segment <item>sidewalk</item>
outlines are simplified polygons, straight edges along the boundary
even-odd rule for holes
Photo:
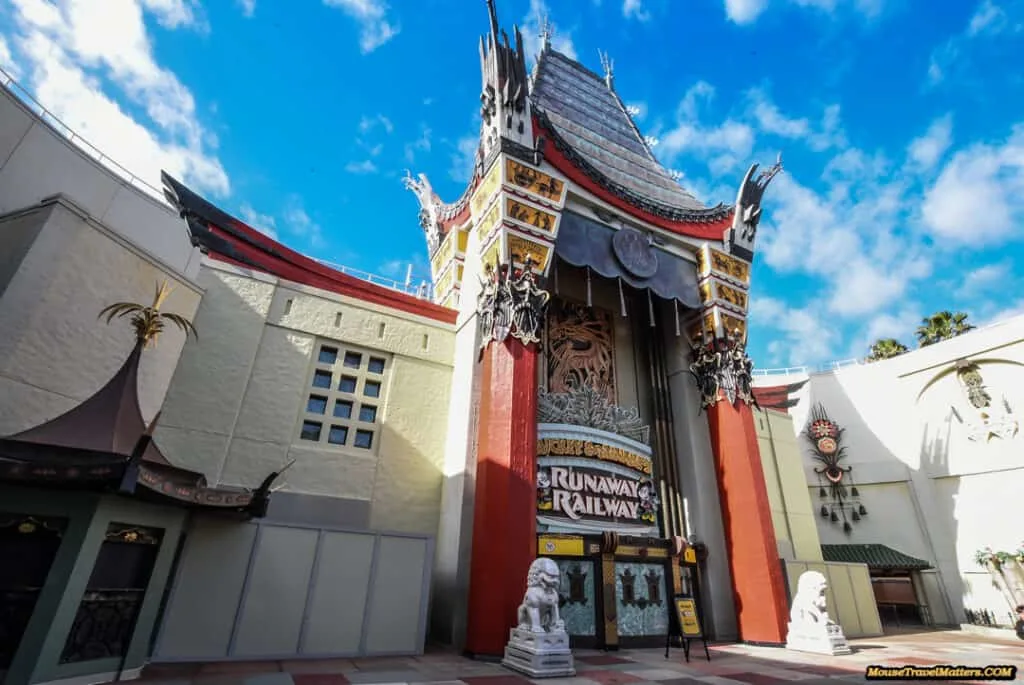
[[[783,649],[732,644],[711,645],[711,662],[706,661],[699,643],[691,651],[691,663],[685,663],[681,649],[673,649],[667,661],[662,649],[627,650],[605,653],[592,650],[575,650],[577,677],[532,681],[497,664],[474,661],[452,653],[430,652],[418,657],[176,665],[156,665],[148,667],[141,676],[146,685],[376,685],[403,683],[421,685],[521,685],[532,682],[554,685],[784,685],[800,680],[799,685],[841,685],[862,680],[867,665],[977,665],[1010,664],[1024,666],[1024,644],[986,639],[956,631],[896,635],[850,641],[854,654],[838,658],[798,653]]]

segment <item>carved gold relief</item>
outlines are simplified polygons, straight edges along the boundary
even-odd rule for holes
[[[501,208],[500,203],[496,203],[478,223],[476,229],[478,241],[482,245],[490,232],[499,221]]]
[[[556,216],[548,212],[521,203],[511,198],[506,198],[506,210],[507,216],[511,219],[522,223],[547,233],[553,233],[556,221]]]
[[[487,205],[488,201],[501,184],[501,169],[500,165],[495,164],[484,178],[473,194],[470,201],[471,212],[474,217]]]
[[[547,381],[549,393],[566,393],[573,389],[588,386],[604,396],[611,404],[616,404],[616,393],[614,367],[614,340],[613,319],[611,313],[601,309],[558,300],[549,305],[547,328]]]
[[[481,273],[486,272],[486,266],[489,264],[492,268],[497,269],[501,262],[501,238],[496,239],[485,249],[481,258]]]
[[[444,269],[449,261],[454,257],[456,240],[455,231],[450,231],[444,239],[437,251],[431,259],[432,274],[436,276]]]
[[[721,314],[722,323],[726,333],[736,335],[736,337],[742,340],[746,333],[746,322],[741,319],[722,313]]]
[[[454,265],[445,270],[435,282],[435,292],[439,295],[443,295],[449,291],[452,287],[456,269],[455,269]]]
[[[718,251],[713,249],[709,250],[711,259],[711,268],[715,271],[728,275],[744,283],[749,283],[749,264],[736,258]]]
[[[521,188],[526,191],[554,202],[561,202],[564,183],[560,180],[556,179],[549,175],[511,159],[506,159],[506,172],[508,182]]]
[[[712,301],[713,299],[712,287],[710,281],[706,281],[700,284],[699,289],[701,297],[701,301],[706,304]]]
[[[747,295],[739,290],[722,283],[716,283],[715,286],[718,298],[730,304],[743,310],[747,309]]]
[[[535,263],[534,269],[542,273],[546,271],[551,252],[550,246],[527,239],[519,235],[509,232],[506,237],[507,245],[507,260],[516,264],[522,264],[525,260],[527,255],[531,255]]]
[[[687,332],[690,340],[695,342],[703,339],[705,330],[704,329],[704,324],[702,319],[698,318],[688,325]]]
[[[716,335],[715,317],[713,311],[709,311],[704,314],[703,321],[705,331],[712,335]]]

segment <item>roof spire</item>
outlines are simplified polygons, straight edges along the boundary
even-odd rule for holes
[[[606,84],[609,89],[614,90],[614,76],[613,72],[614,66],[613,60],[609,56],[607,52],[599,50],[599,55],[604,73],[604,79]]]
[[[553,33],[553,27],[546,12],[541,19],[539,35],[541,42],[541,52],[548,51],[551,47],[551,40]]]
[[[495,44],[498,44],[499,34],[499,26],[495,2],[495,0],[486,0],[488,9],[491,28],[491,32]]]

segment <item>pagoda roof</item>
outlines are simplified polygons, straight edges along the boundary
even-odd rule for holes
[[[109,381],[93,395],[67,412],[37,426],[0,440],[0,479],[21,483],[68,487],[111,489],[142,498],[208,508],[224,509],[259,516],[264,514],[270,484],[278,474],[272,474],[258,490],[208,485],[203,474],[172,465],[152,439],[153,424],[146,426],[138,401],[138,371],[144,344],[137,342],[127,359]]]
[[[706,224],[723,222],[731,218],[732,207],[723,205],[707,208],[676,181],[655,157],[615,91],[603,78],[567,56],[546,45],[538,58],[531,90],[533,110],[542,128],[552,135],[555,146],[594,181],[643,212],[674,222]]]

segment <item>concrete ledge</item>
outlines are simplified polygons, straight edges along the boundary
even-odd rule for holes
[[[1009,628],[1002,628],[969,624],[960,624],[959,628],[963,632],[993,639],[1005,640],[1019,643],[1022,641],[1017,636],[1014,630]]]

